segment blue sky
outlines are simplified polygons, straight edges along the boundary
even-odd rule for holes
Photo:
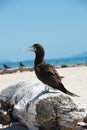
[[[45,58],[49,59],[50,58],[58,58],[70,56],[86,51],[87,51],[87,0],[0,0],[0,60],[4,60],[21,61],[34,58],[34,54],[30,52],[29,53],[24,51],[24,48],[38,42],[39,43],[40,43],[44,46],[46,53]]]

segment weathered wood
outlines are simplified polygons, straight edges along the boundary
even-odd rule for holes
[[[3,74],[10,74],[15,73],[19,71],[20,72],[29,71],[33,71],[34,69],[35,68],[25,67],[23,68],[18,68],[10,69],[12,68],[4,70],[0,70],[0,74],[2,75]]]

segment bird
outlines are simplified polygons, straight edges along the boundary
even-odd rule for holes
[[[3,64],[3,66],[5,69],[9,69],[10,68],[7,64]]]
[[[20,67],[25,67],[25,66],[21,61],[19,64]]]
[[[79,96],[67,90],[63,84],[61,80],[61,77],[53,66],[49,64],[45,63],[44,59],[45,53],[45,51],[42,45],[38,43],[36,43],[31,46],[27,48],[27,50],[32,51],[35,53],[34,67],[36,76],[37,76],[37,78],[45,84],[53,88],[53,89],[57,89],[70,96],[75,96],[79,97]]]

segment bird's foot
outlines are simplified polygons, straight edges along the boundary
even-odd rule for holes
[[[48,93],[49,93],[49,87],[46,86],[45,88],[45,92]]]

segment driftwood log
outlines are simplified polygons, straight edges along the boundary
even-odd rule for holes
[[[33,68],[28,67],[24,67],[22,68],[18,68],[10,69],[12,68],[8,69],[2,70],[4,69],[0,70],[0,74],[2,75],[3,74],[10,74],[15,73],[19,71],[20,72],[29,71],[33,71],[35,69]]]
[[[48,87],[40,82],[41,81],[36,80],[34,81],[28,81],[19,83],[15,85],[10,86],[6,89],[1,92],[2,97],[5,97],[3,96],[8,97],[9,102],[12,107],[11,115],[12,121],[13,123],[16,118],[18,120],[25,125],[29,130],[76,130],[77,128],[77,123],[81,121],[83,121],[86,116],[86,114],[84,110],[83,109],[79,109],[75,103],[73,102],[71,98],[59,91],[56,91],[50,88],[50,90],[47,94],[45,90],[46,87]],[[4,101],[6,101],[5,98],[4,99]],[[2,105],[0,105],[1,107],[2,109]],[[1,95],[0,97],[1,99]],[[2,98],[1,100],[3,100]],[[7,111],[9,111],[8,109]],[[8,112],[7,113],[8,115]]]

